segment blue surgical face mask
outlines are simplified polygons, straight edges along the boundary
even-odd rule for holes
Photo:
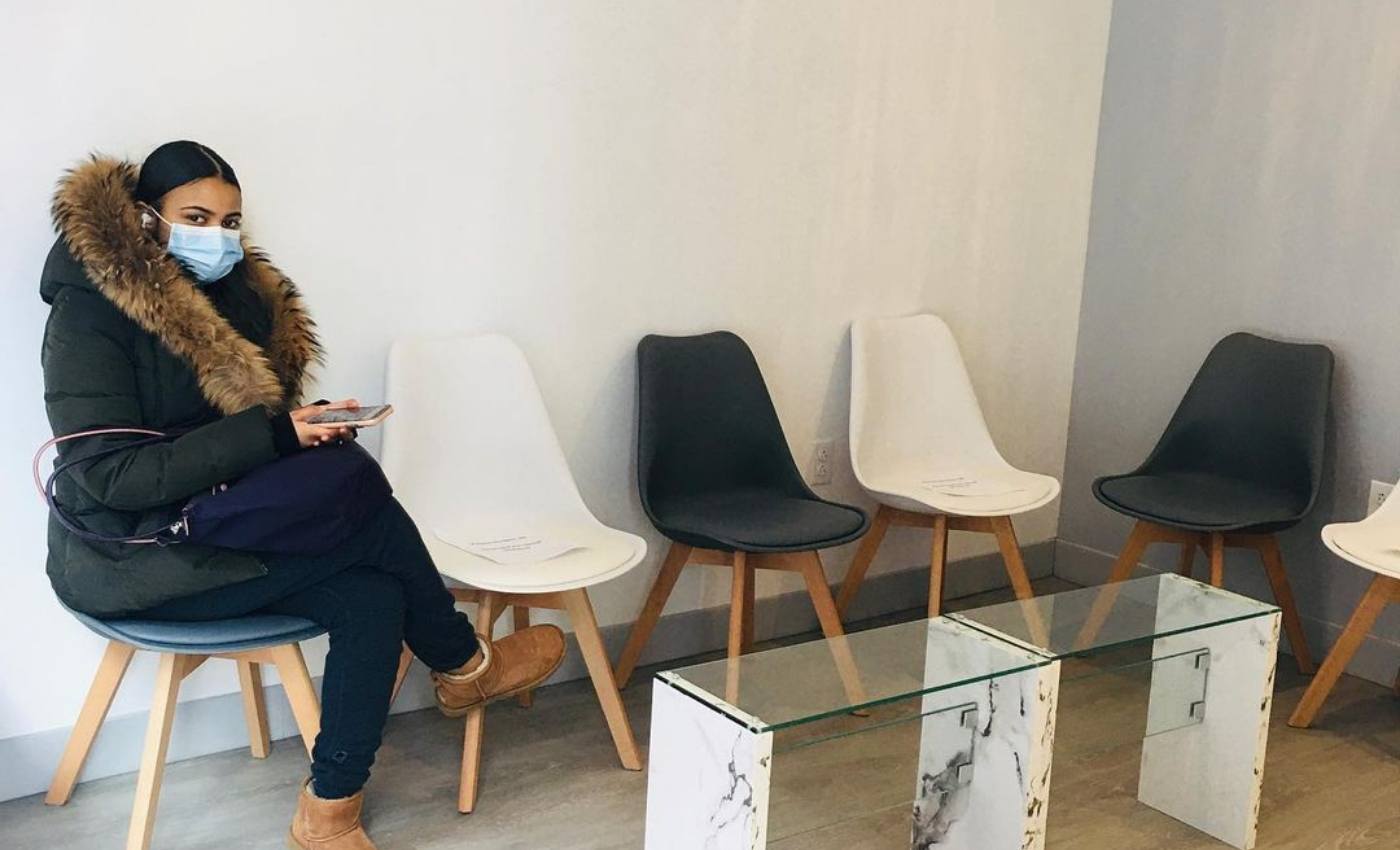
[[[223,278],[244,256],[238,231],[216,226],[199,227],[177,223],[171,223],[160,217],[171,228],[166,250],[191,272],[199,283],[207,285]]]

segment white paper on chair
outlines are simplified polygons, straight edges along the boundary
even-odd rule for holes
[[[1024,489],[1011,482],[990,477],[980,476],[974,473],[949,473],[921,482],[922,486],[944,495],[967,497],[976,497],[999,496],[1019,492]]]
[[[548,560],[579,548],[578,544],[564,540],[526,533],[520,534],[473,534],[468,532],[439,529],[434,529],[434,535],[440,540],[478,556],[503,565],[530,563]]]

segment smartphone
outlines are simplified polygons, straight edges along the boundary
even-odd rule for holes
[[[305,420],[311,424],[326,425],[340,425],[359,428],[378,425],[394,411],[391,404],[363,406],[351,409],[334,409],[325,411]]]

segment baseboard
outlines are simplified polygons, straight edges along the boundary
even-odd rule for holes
[[[176,714],[167,761],[172,762],[248,746],[240,694],[234,693],[182,702]],[[71,730],[60,728],[0,739],[0,801],[45,791]],[[641,664],[654,664],[717,650],[726,645],[728,606],[675,613],[662,619],[642,656]],[[80,777],[85,781],[133,771],[138,767],[148,714],[143,711],[107,718]],[[922,566],[868,576],[852,606],[847,619],[856,620],[925,606],[927,595],[928,567]],[[759,599],[756,604],[755,631],[760,640],[816,630],[817,622],[805,590]],[[954,598],[1003,587],[1007,584],[999,555],[982,555],[951,563],[945,581],[945,597]],[[280,684],[266,687],[269,731],[278,746],[301,746],[290,708]],[[397,713],[432,706],[431,688],[423,666],[415,664],[393,709]],[[1033,579],[1052,574],[1054,542],[1048,541],[1024,547],[1024,560]],[[574,645],[552,683],[582,678],[588,674]],[[616,658],[630,630],[630,622],[604,627],[601,632],[611,657]]]
[[[1098,585],[1107,581],[1117,553],[1109,553],[1061,539],[1055,542],[1054,572],[1056,576],[1081,585]],[[1361,645],[1347,669],[1347,673],[1388,687],[1393,684],[1396,671],[1396,658],[1400,656],[1400,644],[1370,635]],[[1303,616],[1302,620],[1305,634],[1319,664],[1324,654],[1320,648],[1333,646],[1345,625]],[[1137,567],[1146,573],[1157,574],[1168,572],[1141,561]],[[1285,635],[1281,639],[1281,650],[1292,655]]]

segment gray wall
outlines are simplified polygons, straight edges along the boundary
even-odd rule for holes
[[[1211,343],[1234,329],[1329,344],[1337,355],[1329,465],[1322,496],[1310,521],[1283,536],[1285,554],[1315,655],[1331,644],[1371,576],[1329,554],[1317,537],[1323,523],[1363,515],[1368,479],[1394,480],[1400,472],[1400,44],[1400,3],[1323,1],[1174,3],[1117,0],[1111,26],[1070,423],[1057,573],[1082,580],[1100,580],[1131,525],[1095,502],[1089,488],[1095,476],[1130,469],[1150,450]],[[1354,664],[1352,671],[1389,684],[1400,656],[1400,606],[1391,606]],[[1238,552],[1227,568],[1228,587],[1268,600],[1268,585],[1253,557]],[[1147,556],[1148,564],[1169,570],[1176,553],[1161,545]]]

